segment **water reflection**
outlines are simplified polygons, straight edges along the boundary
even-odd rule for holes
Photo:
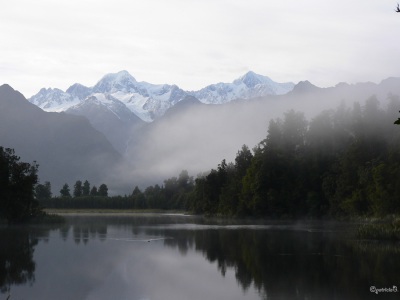
[[[0,238],[1,242],[0,253],[0,291],[3,293],[10,293],[11,286],[28,284],[32,285],[35,280],[35,272],[36,264],[33,258],[35,247],[38,244],[39,240],[46,242],[48,239],[50,228],[39,227],[33,228],[26,227],[0,226]]]
[[[386,244],[355,240],[336,224],[326,226],[322,224],[277,224],[261,225],[221,224],[220,220],[208,221],[203,219],[179,216],[120,216],[108,216],[68,217],[68,223],[59,228],[1,228],[0,237],[3,242],[0,251],[0,285],[2,294],[8,293],[11,287],[32,286],[29,290],[20,289],[20,295],[33,295],[31,298],[52,299],[118,299],[202,299],[206,296],[223,299],[376,299],[377,295],[370,292],[370,286],[385,287],[400,286],[400,248],[398,244]],[[398,293],[379,294],[379,298],[394,299],[398,297]],[[212,276],[212,269],[217,270],[222,281]],[[43,268],[35,277],[36,264]],[[229,283],[236,281],[239,292]]]
[[[0,235],[2,240],[2,244],[0,250],[0,288],[2,293],[9,293],[10,289],[12,285],[29,283],[32,284],[34,280],[35,263],[34,263],[33,258],[34,246],[38,243],[37,239],[32,239],[28,231],[26,230],[5,230],[3,227],[0,231]]]
[[[385,287],[400,286],[399,257],[400,249],[399,245],[377,243],[350,239],[345,235],[326,232],[294,231],[289,228],[285,230],[221,230],[185,231],[177,233],[166,231],[162,234],[174,236],[177,238],[165,241],[166,246],[178,248],[183,254],[194,245],[195,250],[201,252],[208,261],[216,263],[223,277],[229,268],[234,268],[236,279],[245,291],[253,284],[265,299],[372,299],[377,295],[370,293],[370,286]],[[386,294],[385,297],[398,298],[398,294]]]

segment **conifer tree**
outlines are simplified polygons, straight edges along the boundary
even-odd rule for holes
[[[90,184],[87,179],[86,181],[85,179],[85,181],[82,188],[82,195],[85,196],[89,196],[90,192]]]
[[[78,182],[77,180],[74,186],[74,191],[73,193],[74,197],[78,197],[82,196],[82,183],[79,179]]]
[[[98,190],[98,194],[99,196],[108,197],[108,188],[106,184],[101,184]]]
[[[97,196],[98,195],[98,191],[96,186],[93,186],[90,192],[90,196]]]
[[[69,185],[66,183],[65,183],[60,191],[61,197],[71,197]]]

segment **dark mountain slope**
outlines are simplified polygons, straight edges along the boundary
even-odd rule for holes
[[[61,185],[66,182],[72,186],[77,179],[87,179],[93,184],[97,185],[106,178],[116,164],[120,162],[120,156],[103,134],[94,129],[90,124],[88,120],[82,117],[70,115],[63,113],[48,113],[28,102],[23,95],[4,84],[0,89],[0,145],[5,147],[14,148],[23,161],[31,162],[35,160],[39,163],[39,174],[41,182],[50,181],[53,186],[53,193],[57,195]]]

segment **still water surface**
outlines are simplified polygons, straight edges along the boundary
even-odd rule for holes
[[[256,224],[241,222],[231,222],[179,215],[120,215],[68,215],[66,224],[62,226],[0,227],[0,299],[18,300],[27,299],[110,299],[114,300],[131,299],[167,300],[246,299],[400,299],[400,291],[395,292],[400,285],[400,245],[356,240],[352,234],[354,227],[348,224],[322,223],[278,223]],[[384,291],[371,292],[371,286],[388,289]]]

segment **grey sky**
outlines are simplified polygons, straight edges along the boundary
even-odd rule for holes
[[[264,0],[130,0],[96,1],[14,0],[2,2],[0,12],[0,84],[8,83],[28,97],[36,93],[43,87],[57,87],[64,90],[77,81],[90,87],[105,74],[126,69],[139,81],[175,84],[186,90],[195,90],[216,82],[229,82],[250,70],[266,75],[278,82],[308,80],[321,87],[334,85],[341,81],[352,83],[363,81],[377,82],[391,76],[400,76],[400,14],[395,13],[396,1],[388,0],[337,0],[333,1],[313,0]]]

